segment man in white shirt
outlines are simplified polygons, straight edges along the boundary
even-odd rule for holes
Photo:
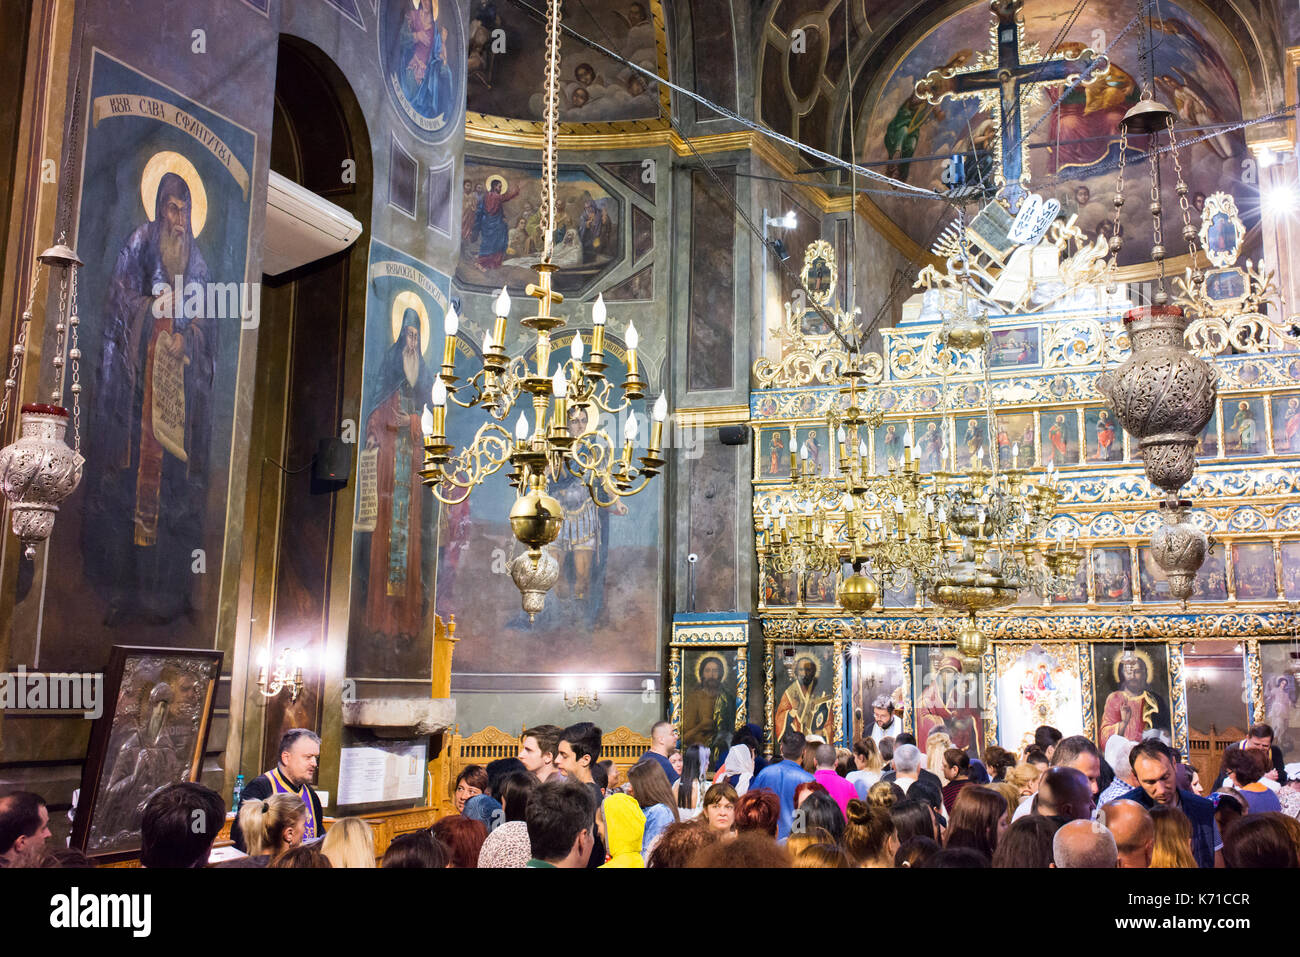
[[[894,704],[891,698],[885,695],[880,695],[872,703],[874,723],[870,736],[878,744],[883,737],[895,737],[904,730],[901,718],[894,713]]]

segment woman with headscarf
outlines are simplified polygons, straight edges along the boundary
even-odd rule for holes
[[[645,864],[641,853],[646,821],[645,814],[634,798],[629,795],[616,793],[607,797],[603,803],[606,828],[606,841],[611,860],[599,866],[610,868],[643,868]]]
[[[723,765],[714,778],[714,783],[726,783],[732,786],[738,795],[746,794],[754,774],[754,754],[746,744],[737,744],[730,747]]]

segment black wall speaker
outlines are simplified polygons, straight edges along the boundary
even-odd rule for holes
[[[313,462],[312,479],[314,483],[347,483],[352,469],[352,450],[350,445],[338,438],[325,438],[318,441],[317,452]]]
[[[729,446],[736,446],[748,444],[750,431],[748,427],[743,425],[729,425],[719,427],[719,437],[721,444]]]

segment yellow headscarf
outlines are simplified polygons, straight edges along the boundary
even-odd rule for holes
[[[645,825],[645,815],[635,799],[628,795],[615,793],[604,800],[604,813],[606,825],[606,843],[611,859],[601,867],[641,868],[645,865],[640,853],[642,845]]]

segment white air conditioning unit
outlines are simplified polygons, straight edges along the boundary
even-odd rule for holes
[[[272,170],[269,176],[263,262],[263,274],[276,276],[346,249],[361,235],[363,224],[347,211]]]

